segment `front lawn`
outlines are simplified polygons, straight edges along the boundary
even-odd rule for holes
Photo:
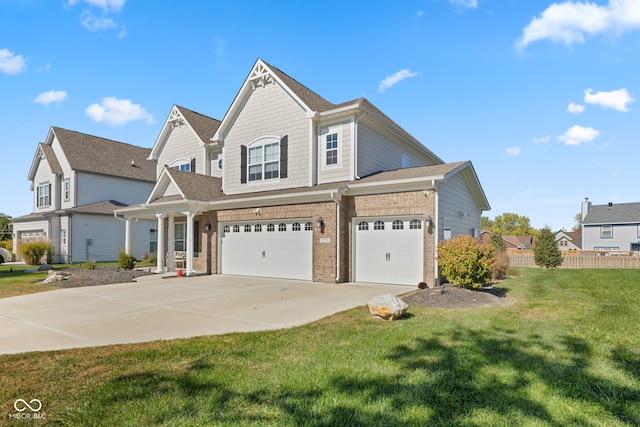
[[[236,334],[140,344],[18,355],[0,356],[0,423],[16,425],[7,415],[15,413],[15,399],[40,399],[46,419],[38,423],[86,426],[119,425],[309,425],[313,426],[444,425],[483,426],[487,425],[592,426],[640,425],[640,270],[551,270],[525,269],[520,276],[500,284],[519,302],[506,307],[456,310],[410,307],[408,315],[396,322],[373,320],[363,306],[302,327],[272,332]]]
[[[19,295],[56,289],[55,287],[41,283],[47,276],[47,271],[32,273],[24,273],[28,269],[37,269],[39,266],[11,265],[0,265],[0,298],[4,298]]]

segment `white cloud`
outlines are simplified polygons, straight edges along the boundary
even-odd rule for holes
[[[83,26],[90,31],[94,31],[94,32],[103,30],[112,29],[118,28],[118,26],[112,19],[103,17],[99,18],[92,15],[86,15],[82,22]]]
[[[535,137],[533,138],[533,142],[537,144],[548,143],[551,139],[551,135],[546,135],[548,136],[540,137]]]
[[[507,154],[512,156],[516,156],[520,154],[521,148],[518,146],[514,146],[516,147],[510,147],[506,149]]]
[[[7,74],[17,74],[25,70],[26,66],[25,61],[22,55],[17,55],[7,49],[0,49],[0,72]]]
[[[52,90],[50,91],[41,93],[35,98],[33,102],[38,104],[47,105],[51,103],[57,102],[61,102],[67,99],[67,91],[56,91]]]
[[[473,9],[477,8],[478,4],[478,0],[449,0],[449,3],[455,6],[462,8],[469,8]]]
[[[629,111],[627,104],[636,101],[629,94],[626,88],[621,89],[608,92],[598,92],[594,94],[592,89],[588,89],[584,91],[585,96],[584,101],[591,104],[596,104],[606,108],[611,108],[623,112]]]
[[[71,7],[80,2],[83,1],[91,6],[98,7],[104,10],[105,12],[112,11],[116,12],[121,10],[124,7],[126,0],[69,0],[68,3]]]
[[[387,77],[379,84],[378,93],[384,93],[386,89],[388,89],[392,87],[401,81],[407,78],[418,76],[418,72],[413,72],[409,69],[404,69],[399,71],[392,75]]]
[[[565,1],[560,3],[554,3],[531,21],[523,30],[523,35],[516,43],[516,47],[520,49],[524,48],[531,43],[539,40],[550,39],[555,42],[563,42],[567,45],[575,43],[584,43],[585,35],[593,35],[603,33],[619,34],[625,32],[632,31],[640,28],[640,3],[636,0],[609,0],[608,4],[602,6],[588,1],[584,2]]]
[[[105,122],[112,125],[123,125],[131,121],[140,120],[144,120],[146,124],[150,124],[155,123],[152,115],[147,112],[140,104],[133,104],[130,100],[124,99],[120,99],[113,97],[107,97],[102,100],[101,104],[93,104],[86,108],[85,112],[91,119],[97,122]]]
[[[567,110],[568,112],[574,114],[580,114],[584,112],[585,108],[585,106],[580,104],[576,104],[572,102],[568,105]]]
[[[575,145],[577,146],[583,143],[591,141],[600,135],[600,132],[593,128],[589,127],[583,127],[578,125],[574,125],[569,129],[562,135],[557,137],[558,140],[563,142],[567,145]]]

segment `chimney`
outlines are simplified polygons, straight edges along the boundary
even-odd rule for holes
[[[588,198],[584,198],[586,199],[582,202],[581,215],[582,220],[583,222],[585,218],[590,211],[591,207],[591,203]]]

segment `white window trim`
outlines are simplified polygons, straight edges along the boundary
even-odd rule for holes
[[[189,158],[179,158],[181,159],[176,159],[171,162],[168,166],[171,168],[185,171],[190,172],[191,170],[191,159]],[[180,167],[187,165],[188,169],[183,169]]]
[[[67,178],[63,180],[63,193],[64,201],[66,202],[70,201],[71,197],[71,189],[70,178]]]
[[[603,239],[609,239],[613,238],[613,226],[611,225],[601,225],[600,232],[600,238]],[[604,233],[605,227],[608,227],[610,234],[609,236],[605,236]]]
[[[39,208],[46,208],[51,206],[51,197],[50,184],[51,183],[47,182],[45,183],[39,184],[36,189],[36,206]],[[42,196],[46,201],[48,203],[41,203],[40,198],[41,198],[40,191],[41,187],[46,189],[48,194]]]
[[[411,167],[411,158],[408,156],[404,154],[402,154],[401,157],[401,168],[407,168]]]
[[[276,135],[263,135],[253,140],[247,144],[246,171],[246,183],[250,185],[275,182],[280,180],[280,171],[281,173],[280,164],[280,136]],[[277,146],[277,160],[265,161],[265,146],[274,144]],[[268,163],[277,163],[278,176],[273,178],[265,178],[265,165]],[[260,147],[262,148],[261,163],[250,163],[250,150]],[[261,179],[250,180],[250,170],[251,166],[256,166],[261,164]]]
[[[321,151],[320,157],[321,166],[320,170],[329,170],[338,168],[342,167],[342,154],[344,146],[344,141],[342,133],[342,126],[331,127],[325,128],[321,134],[319,146]],[[337,134],[337,148],[334,150],[337,150],[337,163],[329,165],[326,164],[327,158],[327,151],[329,151],[326,146],[326,141],[327,135]]]
[[[174,251],[181,251],[179,252],[185,251],[186,253],[187,245],[187,226],[186,222],[175,222],[174,225]],[[176,232],[179,225],[182,225],[184,228],[183,237],[179,239]],[[176,247],[176,243],[178,242],[183,242],[183,249],[177,249]]]

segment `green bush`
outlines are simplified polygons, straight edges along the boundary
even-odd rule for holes
[[[131,270],[135,268],[136,264],[136,260],[135,256],[127,254],[126,252],[122,251],[119,253],[119,257],[118,262],[119,267],[127,270]]]
[[[446,277],[449,282],[455,285],[466,288],[477,288],[489,282],[491,278],[493,261],[495,254],[495,250],[488,245],[481,245],[476,238],[466,235],[460,235],[446,241],[440,242],[438,246],[438,264],[441,269],[441,273]]]
[[[558,247],[555,236],[548,226],[542,229],[536,242],[536,246],[534,250],[534,261],[537,266],[548,268],[555,268],[561,266],[563,261],[562,253]]]
[[[81,264],[81,268],[84,269],[93,270],[96,268],[97,264],[95,260],[88,260]]]
[[[45,263],[51,263],[54,255],[54,249],[50,240],[46,239],[39,239],[37,240],[31,240],[24,242],[20,242],[18,246],[18,252],[26,264],[31,265],[37,265]]]
[[[493,261],[491,267],[491,276],[492,282],[506,277],[509,266],[509,257],[507,251],[497,251],[494,255]]]

